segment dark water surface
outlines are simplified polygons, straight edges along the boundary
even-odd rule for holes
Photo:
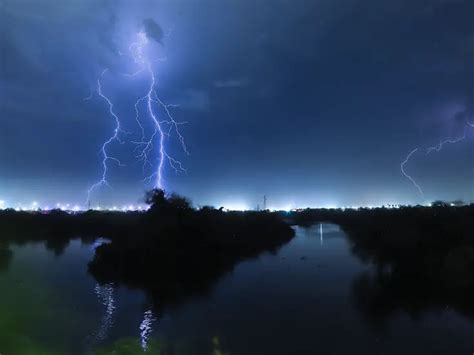
[[[474,320],[451,311],[449,307],[434,311],[428,310],[416,315],[398,311],[377,320],[360,305],[365,303],[363,289],[357,287],[366,275],[373,272],[372,266],[364,264],[351,253],[351,247],[343,232],[335,225],[327,225],[296,229],[296,237],[275,255],[265,254],[256,259],[238,264],[233,271],[218,281],[211,294],[164,310],[158,314],[151,309],[142,291],[116,287],[112,284],[100,287],[87,272],[87,264],[94,254],[94,246],[72,241],[62,255],[55,255],[42,243],[10,246],[11,254],[2,253],[0,267],[0,354],[54,354],[115,353],[134,354],[148,348],[148,353],[157,353],[160,348],[171,354],[352,354],[472,354],[474,350]]]

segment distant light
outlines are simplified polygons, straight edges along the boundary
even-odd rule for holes
[[[233,211],[245,211],[249,210],[249,208],[245,203],[239,202],[231,202],[227,203],[223,203],[222,205],[226,210]]]

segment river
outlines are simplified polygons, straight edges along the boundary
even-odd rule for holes
[[[107,354],[114,350],[121,354],[134,354],[146,350],[150,353],[185,354],[245,355],[250,354],[397,354],[472,354],[474,350],[474,320],[450,310],[449,305],[443,310],[427,310],[414,315],[397,308],[378,317],[366,310],[374,309],[369,295],[365,296],[363,287],[366,276],[373,272],[373,266],[363,262],[351,252],[350,242],[336,225],[320,224],[307,228],[296,227],[296,237],[274,254],[262,254],[258,258],[242,262],[217,282],[210,293],[187,301],[183,304],[171,305],[158,312],[153,310],[141,290],[132,290],[110,284],[100,286],[87,271],[87,263],[94,255],[94,246],[74,239],[63,251],[54,253],[43,243],[11,245],[0,254],[0,354]]]

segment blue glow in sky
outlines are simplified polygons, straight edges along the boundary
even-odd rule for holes
[[[159,164],[156,147],[150,151],[153,167],[143,172],[143,160],[137,159],[136,143],[142,136],[136,121],[135,103],[146,95],[150,84],[146,71],[131,78],[122,74],[137,72],[137,63],[124,54],[150,18],[162,31],[153,28],[158,39],[147,51],[147,58],[160,58],[153,64],[158,98],[172,106],[172,118],[187,124],[178,126],[186,142],[187,156],[177,138],[167,140],[167,152],[184,166],[187,173],[176,173],[170,166],[163,170],[164,187],[188,196],[198,205],[220,205],[225,203],[255,207],[265,194],[274,206],[375,205],[386,203],[423,203],[437,199],[470,201],[474,199],[474,129],[468,125],[473,122],[474,98],[474,2],[467,0],[358,1],[354,0],[233,0],[119,1],[107,0],[4,0],[0,11],[0,201],[29,204],[34,200],[53,205],[59,201],[85,202],[88,188],[101,178],[101,147],[115,127],[103,99],[93,94],[103,71],[108,68],[100,83],[122,121],[124,132],[131,132],[121,144],[111,144],[108,152],[126,166],[109,164],[109,186],[94,192],[93,203],[111,205],[138,204],[144,191],[156,184],[153,180],[142,182]],[[403,167],[423,190],[424,198],[399,168],[411,150],[419,149]],[[444,140],[455,140],[465,134],[465,139],[426,154],[430,147],[438,147]],[[153,133],[153,124],[141,115],[148,134]],[[156,105],[158,119],[166,119],[166,113]]]

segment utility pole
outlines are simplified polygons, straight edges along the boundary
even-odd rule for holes
[[[264,211],[267,210],[267,197],[265,194],[263,197],[263,209]]]

